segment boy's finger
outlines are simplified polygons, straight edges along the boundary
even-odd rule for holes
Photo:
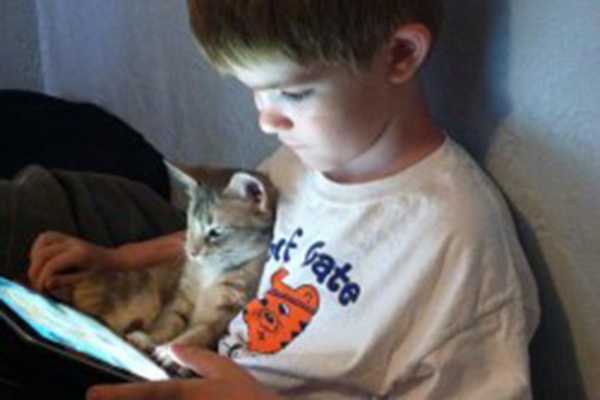
[[[61,271],[70,268],[75,267],[77,262],[77,255],[69,252],[58,255],[57,257],[56,257],[48,261],[37,280],[37,284],[39,288],[35,288],[40,291],[46,289],[49,282],[49,279]]]
[[[35,255],[39,254],[39,251],[48,244],[48,240],[46,234],[41,234],[37,236],[29,250],[28,257],[31,261],[35,261],[33,259]],[[39,267],[34,269],[30,268],[28,271],[29,278],[33,281],[37,275]]]
[[[30,254],[35,251],[44,246],[57,241],[63,240],[66,236],[58,232],[51,231],[47,231],[42,233],[38,235],[34,241],[31,249]]]
[[[197,374],[205,378],[219,378],[230,372],[232,368],[239,368],[237,365],[227,358],[216,353],[215,352],[196,347],[174,345],[172,348],[173,353],[179,362],[186,367],[192,370]]]
[[[40,274],[42,270],[42,268],[48,260],[65,250],[63,244],[51,244],[40,248],[34,252],[30,254],[31,264],[28,270],[28,275],[31,282],[35,282]]]
[[[65,235],[55,232],[51,231],[47,231],[42,233],[37,236],[32,245],[29,251],[28,255],[30,260],[35,261],[31,259],[37,254],[44,248],[54,243],[59,243],[64,241]],[[33,270],[30,269],[28,272],[30,280],[33,281],[39,272],[40,264],[38,264],[37,268]]]
[[[47,285],[47,289],[52,290],[57,289],[61,287],[67,286],[71,286],[81,281],[90,275],[90,271],[84,270],[85,271],[75,273],[71,273],[67,275],[58,275],[60,276],[50,278]]]

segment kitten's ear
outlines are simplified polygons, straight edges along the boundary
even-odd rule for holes
[[[215,201],[216,195],[214,190],[202,182],[198,182],[190,175],[178,167],[165,160],[163,160],[167,168],[170,179],[171,189],[171,203],[180,210],[189,210],[193,205],[202,204],[210,204]]]
[[[269,195],[265,185],[260,179],[250,174],[243,172],[238,172],[233,175],[229,182],[228,186],[224,189],[223,194],[252,200],[262,212],[269,211],[271,206]]]
[[[177,198],[177,193],[185,192],[188,198],[192,197],[198,188],[198,184],[193,178],[178,167],[166,160],[162,160],[167,168],[168,173],[172,187],[171,194],[172,192],[172,198]]]

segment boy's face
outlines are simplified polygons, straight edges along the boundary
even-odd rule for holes
[[[233,75],[253,91],[256,105],[259,113],[259,125],[265,133],[277,135],[280,141],[294,151],[307,166],[323,173],[343,175],[348,172],[357,173],[378,155],[365,156],[390,124],[393,113],[393,85],[388,83],[384,64],[375,62],[369,71],[362,73],[352,73],[343,67],[315,65],[307,67],[300,66],[283,58],[277,58],[254,64],[250,67],[240,67],[233,70]]]

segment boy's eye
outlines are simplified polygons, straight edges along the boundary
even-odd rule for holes
[[[313,89],[309,89],[298,92],[282,91],[281,90],[281,95],[285,98],[295,102],[302,101],[313,93]]]

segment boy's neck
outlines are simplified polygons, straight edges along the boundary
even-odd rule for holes
[[[384,129],[367,151],[346,165],[343,170],[324,173],[327,178],[340,183],[361,183],[377,180],[400,172],[423,159],[440,147],[443,143],[445,138],[443,131],[434,124],[429,112],[425,97],[416,79],[406,85],[399,97],[395,107],[391,111]]]

